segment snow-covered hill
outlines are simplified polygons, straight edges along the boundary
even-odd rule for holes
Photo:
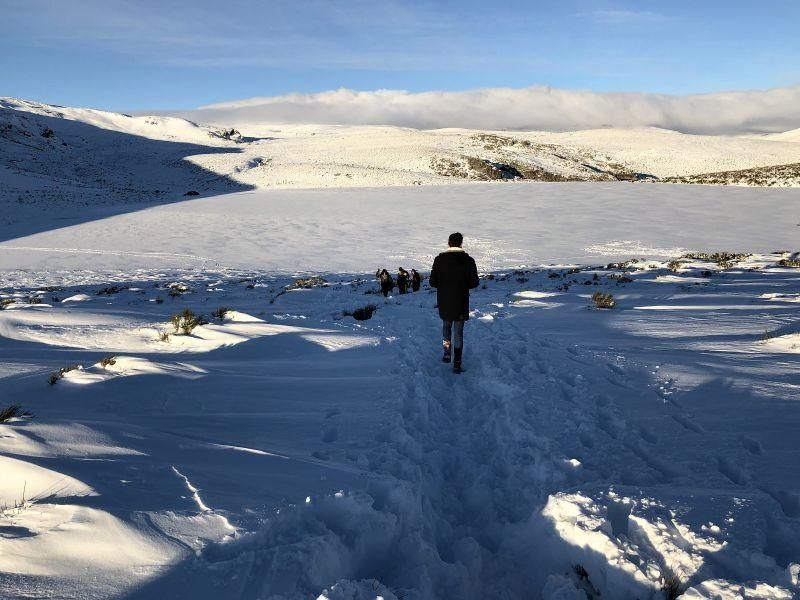
[[[86,109],[65,108],[6,98],[0,100],[0,176],[3,197],[23,204],[76,202],[110,203],[171,201],[190,191],[211,195],[237,188],[299,188],[450,184],[472,180],[523,179],[538,181],[574,181],[653,180],[800,163],[800,142],[787,133],[786,139],[773,136],[758,138],[687,135],[654,128],[628,130],[610,129],[565,133],[440,130],[426,131],[396,127],[227,123],[211,128],[173,117],[136,117]],[[796,176],[758,181],[775,186],[798,185]],[[748,178],[741,177],[716,182],[748,184]]]

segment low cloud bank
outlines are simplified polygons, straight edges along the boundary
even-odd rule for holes
[[[299,123],[391,125],[425,129],[454,127],[458,128],[561,131],[609,127],[635,127],[650,126],[676,130],[687,133],[726,134],[785,131],[800,127],[800,86],[759,91],[744,91],[678,96],[637,93],[602,93],[534,87],[521,89],[497,88],[458,92],[433,92],[413,93],[389,90],[361,92],[346,89],[310,94],[299,94],[251,99],[211,105],[194,110],[174,113],[197,121],[215,123]]]

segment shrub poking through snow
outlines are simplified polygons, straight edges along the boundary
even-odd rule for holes
[[[731,268],[733,266],[738,262],[751,256],[751,254],[745,253],[718,252],[713,253],[695,252],[697,253],[687,253],[680,257],[684,259],[708,261],[716,263],[720,268],[725,269]]]
[[[189,309],[186,309],[180,313],[174,314],[170,321],[174,328],[176,333],[181,332],[185,335],[190,335],[197,326],[204,324],[204,320]]]
[[[288,290],[299,289],[306,289],[325,284],[328,282],[324,278],[315,276],[308,278],[298,279],[288,286]]]
[[[800,268],[800,259],[789,258],[785,258],[778,261],[777,265],[784,267],[789,267]]]
[[[65,374],[73,370],[81,368],[81,365],[76,364],[69,366],[63,367],[57,370],[50,373],[48,381],[51,386],[56,384],[59,380],[63,378]]]
[[[100,365],[105,368],[112,366],[116,364],[116,356],[111,355],[111,356],[104,357],[100,362]]]
[[[114,295],[124,290],[128,289],[128,286],[121,286],[114,285],[103,288],[96,293],[96,295],[101,296],[105,295],[106,296]]]
[[[186,293],[190,292],[190,288],[185,284],[179,282],[177,283],[173,283],[168,286],[169,293],[170,297],[174,298],[179,297]]]
[[[664,593],[666,600],[676,600],[681,594],[682,583],[679,577],[675,572],[668,569],[662,577],[661,589]]]
[[[352,311],[343,310],[343,316],[351,316],[355,319],[361,321],[369,320],[373,316],[377,309],[377,306],[373,304],[369,304],[359,308]]]
[[[606,309],[610,309],[615,307],[616,301],[611,293],[607,293],[599,292],[595,292],[592,296],[592,300],[593,300],[597,308]]]
[[[225,317],[227,313],[231,311],[231,309],[224,307],[220,307],[211,313],[211,316],[215,319],[222,321]]]
[[[771,331],[767,330],[761,336],[761,340],[762,342],[766,342],[779,336],[779,332],[780,331],[776,330]]]
[[[158,330],[158,340],[162,342],[169,342],[171,335],[167,330]]]
[[[33,416],[31,413],[22,409],[21,405],[15,404],[0,410],[0,423],[6,422],[14,418],[29,418]]]
[[[0,310],[2,310],[15,303],[17,301],[13,298],[3,298],[1,299],[0,300]]]
[[[42,298],[37,296],[31,296],[27,298],[27,303],[31,305],[41,304],[42,302]]]
[[[667,263],[667,268],[671,271],[675,272],[679,270],[683,267],[684,263],[685,262],[679,259],[674,259],[676,260],[672,260]]]

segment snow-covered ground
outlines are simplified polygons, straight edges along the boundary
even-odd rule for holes
[[[797,190],[620,183],[475,183],[456,186],[409,185],[455,181],[434,172],[431,161],[477,151],[578,171],[589,153],[595,167],[690,173],[800,160],[797,141],[689,136],[660,131],[529,134],[530,145],[472,132],[309,126],[231,135],[230,131],[167,118],[134,117],[3,100],[0,149],[0,411],[15,403],[34,414],[0,424],[0,598],[362,599],[605,598],[791,598],[800,593],[800,447],[800,352]],[[459,228],[483,275],[466,333],[465,373],[456,377],[439,360],[440,331],[431,290],[383,299],[371,274],[380,266],[427,269],[448,233]],[[169,322],[187,308],[206,319],[186,335]],[[598,291],[614,294],[616,308],[596,309],[590,296]],[[378,309],[369,321],[344,315],[371,303]],[[313,186],[345,189],[262,189]]]
[[[484,275],[467,329],[466,373],[455,377],[439,361],[439,328],[430,291],[383,300],[371,278],[326,274],[327,284],[286,291],[292,280],[257,271],[161,270],[91,274],[3,273],[3,298],[16,300],[0,313],[0,395],[6,404],[19,402],[36,416],[0,425],[3,515],[0,519],[0,595],[4,598],[400,598],[660,598],[664,576],[674,572],[687,598],[790,598],[797,592],[800,551],[800,464],[797,445],[800,338],[797,322],[800,276],[796,268],[775,266],[784,255],[755,255],[725,268],[703,259],[672,266],[648,260],[615,267],[500,269]],[[175,334],[169,318],[187,307],[210,318],[189,335]],[[592,308],[591,293],[612,292],[618,305],[610,311]],[[372,302],[379,308],[372,319],[360,322],[342,314]],[[33,282],[48,278],[70,282],[48,290]],[[49,373],[77,364],[52,386]],[[222,305],[231,309],[221,320],[209,315]]]

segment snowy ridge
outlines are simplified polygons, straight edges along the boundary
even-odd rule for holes
[[[218,127],[201,126],[185,119],[157,116],[132,116],[94,110],[52,106],[4,97],[0,101],[0,179],[4,184],[0,199],[33,206],[82,203],[103,204],[129,204],[133,202],[173,202],[189,192],[212,195],[237,189],[442,185],[474,180],[517,179],[540,181],[630,181],[687,176],[800,163],[800,143],[791,132],[777,136],[746,137],[687,135],[658,128],[606,129],[562,133],[489,131],[455,129],[423,130],[387,126],[279,125],[254,122],[220,123]],[[777,177],[759,180],[715,181],[742,185],[797,186],[797,177]]]

